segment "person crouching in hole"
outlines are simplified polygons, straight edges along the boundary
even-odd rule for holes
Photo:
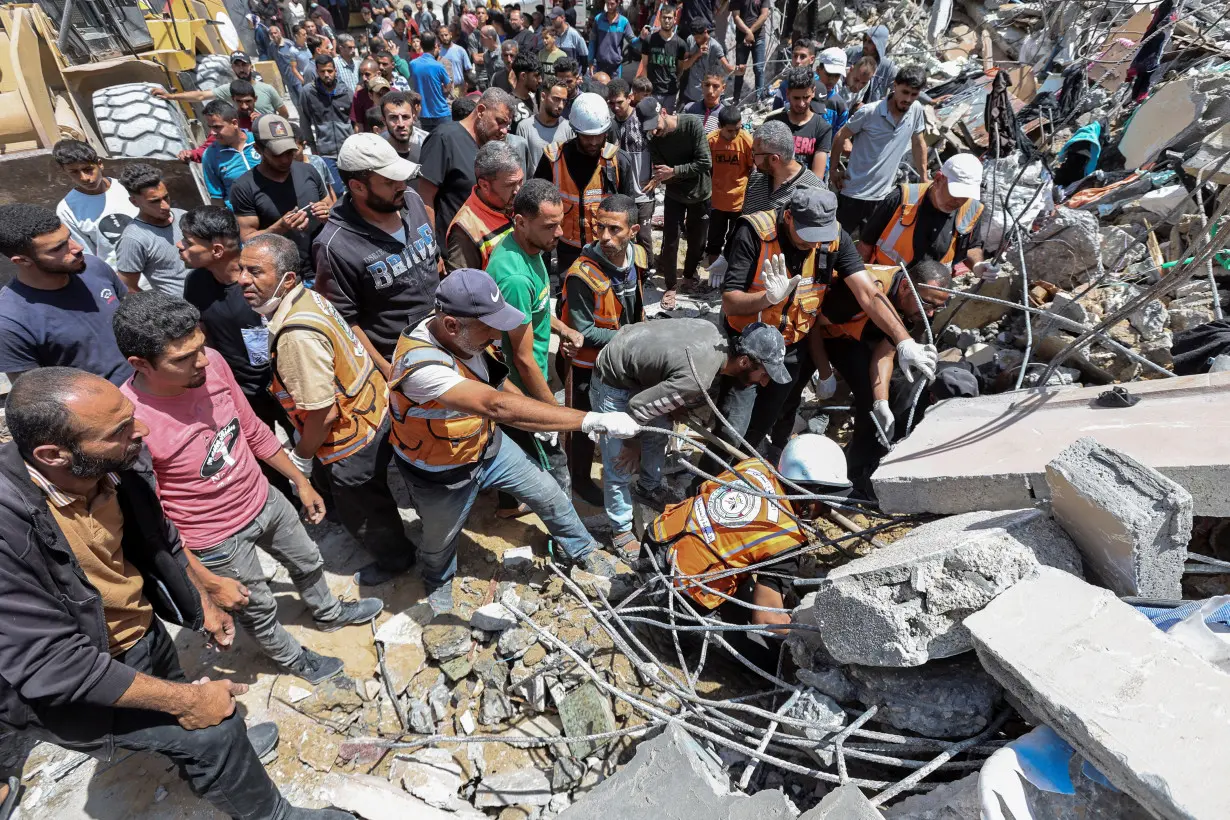
[[[815,519],[827,509],[825,502],[765,498],[737,488],[741,484],[759,492],[782,496],[800,493],[784,486],[761,458],[748,458],[712,480],[704,481],[694,496],[669,507],[647,528],[636,568],[644,576],[655,576],[654,565],[672,577],[674,586],[702,617],[715,617],[728,624],[772,627],[791,622],[786,599],[799,568],[797,552],[809,542],[797,519]],[[842,448],[825,436],[807,433],[790,440],[780,456],[778,470],[783,477],[814,494],[845,498],[852,489]],[[735,650],[767,670],[776,666],[778,652],[762,634],[731,632],[720,633]],[[787,552],[791,556],[758,570],[751,568]],[[682,624],[695,623],[683,617]]]

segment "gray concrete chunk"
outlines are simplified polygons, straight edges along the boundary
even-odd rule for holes
[[[1046,474],[1054,516],[1073,539],[1080,550],[1092,579],[1121,595],[1176,599],[1182,597],[1180,585],[1192,528],[1193,504],[1191,493],[1156,470],[1087,437],[1074,442],[1047,466]]]
[[[870,802],[856,786],[844,785],[831,790],[817,806],[802,815],[798,820],[883,820],[883,815]]]
[[[968,651],[972,647],[961,621],[1043,564],[1080,575],[1080,559],[1074,545],[1062,529],[1037,509],[970,513],[925,524],[887,547],[831,571],[823,585],[807,596],[793,614],[794,622],[820,626],[819,641],[838,663],[874,666],[909,667]],[[797,632],[791,641],[817,641],[816,633]]]
[[[983,667],[1121,789],[1158,817],[1218,820],[1226,816],[1225,784],[1230,774],[1226,751],[1230,746],[1230,678],[1168,637],[1110,591],[1091,586],[1068,574],[1043,568],[1033,577],[1022,581],[965,621]]]

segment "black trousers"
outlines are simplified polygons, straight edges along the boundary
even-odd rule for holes
[[[267,390],[260,393],[247,396],[249,403],[257,417],[275,431],[279,426],[286,433],[290,441],[294,442],[294,428],[284,410],[276,399]],[[260,469],[272,486],[278,490],[298,509],[301,505],[289,479],[264,462],[259,461]]]
[[[74,741],[51,737],[46,739],[68,749],[109,754],[114,748],[158,753],[172,759],[196,794],[207,800],[223,814],[244,820],[282,820],[290,807],[264,769],[249,741],[242,717],[236,712],[215,726],[197,730],[186,730],[169,714],[148,710],[118,708],[109,734],[90,741]],[[159,619],[155,616],[146,635],[116,660],[146,675],[178,683],[188,683],[179,662],[172,639]]]
[[[708,224],[708,200],[685,205],[668,197],[665,199],[662,249],[657,268],[664,278],[667,290],[675,289],[677,280],[678,250],[680,235],[686,229],[688,246],[682,277],[695,280],[697,267],[703,254]]]
[[[387,479],[389,465],[394,453],[389,438],[390,421],[387,417],[375,438],[367,447],[339,461],[329,464],[313,461],[313,482],[325,484],[343,526],[354,539],[371,554],[380,568],[393,572],[403,572],[413,564],[417,548],[407,536]]]
[[[655,200],[651,197],[648,201],[638,203],[638,223],[640,227],[636,241],[645,249],[648,259],[647,268],[653,268],[655,258],[652,235],[652,220],[655,204]]]
[[[870,477],[877,467],[885,451],[879,441],[871,415],[874,400],[870,370],[872,351],[866,344],[852,339],[841,338],[825,340],[826,353],[833,368],[839,373],[850,388],[853,398],[854,430],[845,450],[849,477],[856,489],[865,493],[870,485]]]
[[[737,226],[737,220],[741,214],[711,209],[709,215],[708,235],[706,253],[711,256],[721,255],[734,232]]]
[[[838,208],[837,217],[841,227],[849,233],[853,239],[861,239],[873,245],[879,237],[864,238],[860,237],[862,227],[878,205],[880,200],[864,200],[846,196],[839,193],[837,197],[838,201]]]
[[[578,431],[569,435],[568,460],[573,481],[585,485],[594,483],[591,476],[593,458],[595,447],[594,442],[586,435]],[[570,372],[572,381],[572,394],[570,406],[574,409],[586,412],[592,410],[590,391],[593,372],[593,368],[578,367],[573,365]]]

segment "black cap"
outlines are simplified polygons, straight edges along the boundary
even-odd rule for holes
[[[657,99],[652,96],[648,96],[636,106],[636,113],[644,131],[649,132],[657,129],[659,125],[659,115],[661,106]]]
[[[453,271],[440,282],[435,295],[436,310],[446,315],[464,318],[476,318],[496,331],[508,332],[525,323],[526,317],[523,312],[507,303],[503,298],[495,282],[487,272],[476,269],[462,268]]]
[[[231,54],[230,61],[232,64],[237,63],[242,63],[251,64],[251,59],[242,51],[236,51]]]
[[[758,362],[774,382],[781,384],[789,384],[792,380],[784,364],[786,352],[784,338],[778,330],[764,323],[756,322],[744,329],[739,340],[739,351]]]
[[[803,241],[808,243],[831,242],[839,239],[841,227],[837,220],[837,199],[833,193],[824,188],[800,187],[793,192],[788,208],[793,220],[795,230]]]

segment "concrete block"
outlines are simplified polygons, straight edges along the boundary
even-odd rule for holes
[[[831,790],[818,805],[801,816],[798,820],[883,820],[883,815],[870,802],[856,786],[844,785]]]
[[[1192,497],[1186,490],[1157,471],[1086,436],[1072,444],[1047,466],[1046,477],[1054,516],[1073,539],[1080,550],[1092,579],[1121,595],[1175,599],[1182,597],[1181,580],[1192,528]]]
[[[417,820],[459,820],[483,816],[471,810],[462,813],[437,809],[386,780],[372,775],[330,773],[320,780],[319,795],[326,804],[350,812],[364,820],[404,820],[411,817]]]
[[[925,736],[963,739],[983,731],[993,718],[1002,699],[1003,691],[996,681],[984,672],[972,654],[936,660],[917,667],[895,668],[850,665],[844,669],[857,688],[857,700],[865,706],[879,706],[875,719],[895,728]]]
[[[1136,168],[1157,158],[1172,141],[1200,118],[1206,107],[1207,96],[1197,91],[1197,77],[1193,75],[1164,85],[1139,107],[1130,121],[1118,146],[1125,159],[1125,168]]]
[[[885,810],[885,817],[891,820],[981,820],[982,814],[979,792],[979,773],[975,772],[959,780],[948,783],[939,783],[933,791],[909,796]],[[1037,815],[1038,820],[1046,815]]]
[[[1110,591],[1093,587],[1066,573],[1043,568],[1033,577],[1022,581],[965,621],[983,666],[1115,785],[1158,817],[1212,820],[1226,817],[1225,783],[1230,775],[1225,749],[1230,748],[1230,678],[1168,637]]]
[[[1080,557],[1068,536],[1040,510],[970,513],[924,524],[899,541],[831,571],[817,591],[806,596],[793,615],[794,621],[820,627],[819,640],[837,663],[898,667],[918,666],[932,659],[950,657],[972,648],[961,621],[1043,564],[1080,575]],[[800,632],[791,640],[814,641],[817,634]]]
[[[1219,128],[1203,140],[1196,153],[1183,162],[1183,170],[1192,176],[1221,185],[1230,183],[1230,169],[1223,165],[1219,168],[1222,158],[1230,147],[1230,122]]]
[[[1142,400],[1131,408],[1101,408],[1094,403],[1104,387],[1077,388],[1045,387],[968,399],[952,399],[933,405],[916,429],[887,455],[872,478],[882,509],[892,513],[925,512],[945,514],[1026,507],[1050,496],[1045,479],[1046,465],[1077,439],[1092,435],[1104,446],[1122,452],[1173,480],[1193,495],[1193,514],[1230,517],[1230,415],[1224,411],[1230,399],[1230,373],[1211,373],[1132,383],[1128,389]]]
[[[552,793],[548,775],[539,769],[531,767],[523,767],[489,775],[484,775],[477,788],[474,798],[475,808],[499,808],[509,806],[544,806],[550,801]]]

